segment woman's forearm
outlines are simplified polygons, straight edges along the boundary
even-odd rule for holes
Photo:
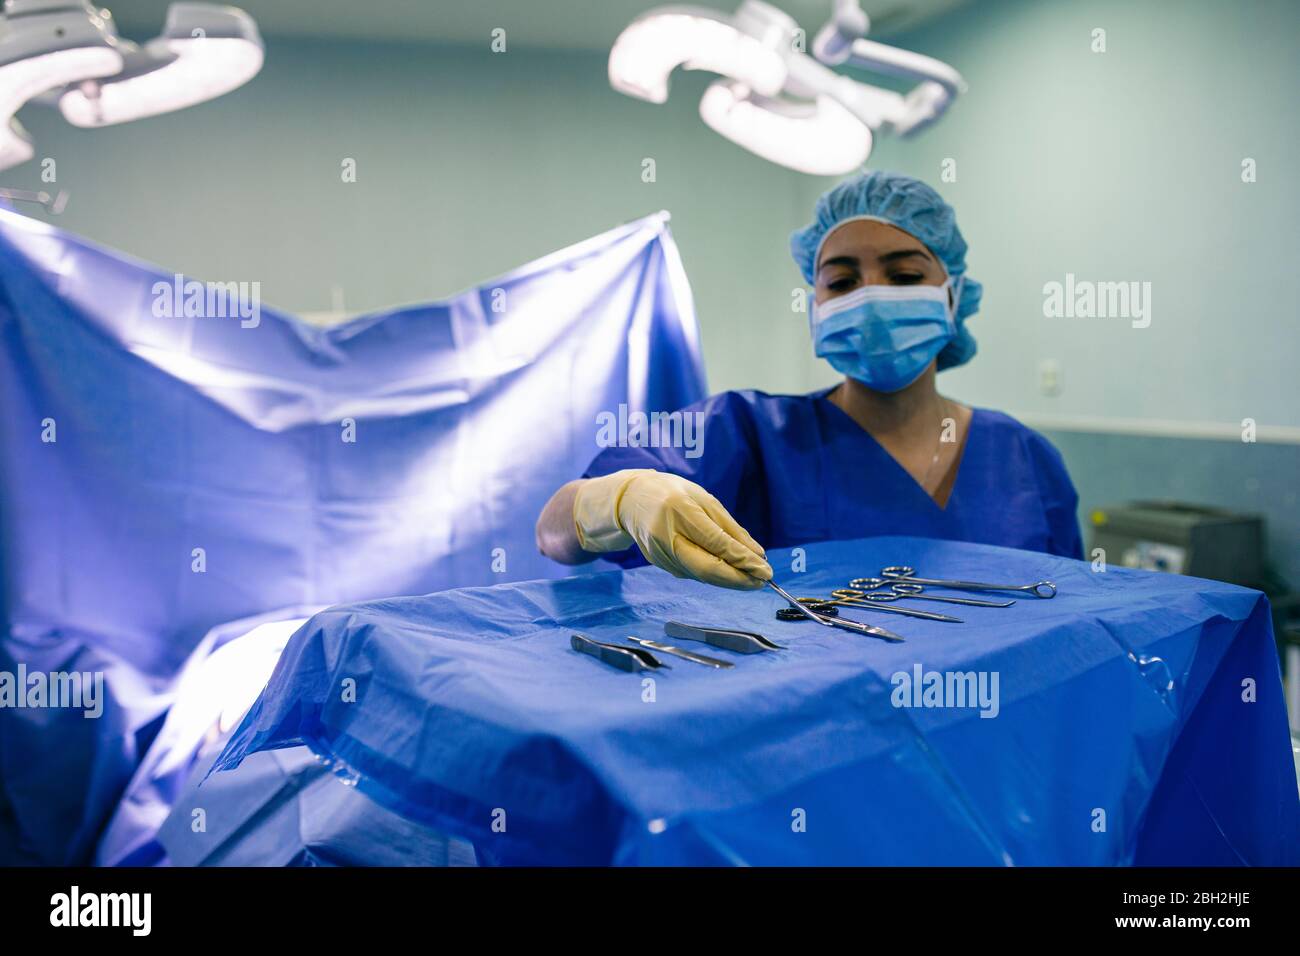
[[[536,539],[539,550],[545,556],[562,564],[571,565],[583,564],[594,560],[598,555],[585,551],[579,542],[573,516],[576,493],[585,479],[579,479],[567,483],[558,489],[542,510],[536,525]]]

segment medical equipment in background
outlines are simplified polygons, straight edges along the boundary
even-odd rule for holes
[[[1284,682],[1290,730],[1297,748],[1296,752],[1300,754],[1300,624],[1285,626],[1278,631],[1279,643],[1282,649]]]
[[[1261,589],[1264,582],[1264,525],[1262,517],[1237,514],[1216,508],[1165,501],[1151,501],[1094,509],[1090,517],[1093,531],[1090,553],[1099,547],[1105,551],[1104,561],[1120,566],[1178,573]]]
[[[11,202],[29,202],[41,205],[52,215],[60,215],[66,207],[69,196],[67,190],[60,190],[53,196],[45,190],[37,191],[16,189],[0,188],[0,200]]]
[[[1269,596],[1274,632],[1283,671],[1291,731],[1300,741],[1300,595],[1270,567],[1266,558],[1264,518],[1212,507],[1169,501],[1140,501],[1117,506],[1093,509],[1090,518],[1092,529],[1089,558],[1102,548],[1104,561],[1115,565],[1194,576],[1261,590]]]
[[[877,131],[907,136],[935,123],[967,85],[957,71],[939,60],[866,39],[870,21],[857,0],[835,0],[832,17],[815,38],[812,57],[804,52],[803,32],[793,18],[761,0],[744,0],[732,17],[704,7],[674,5],[655,8],[636,18],[615,40],[607,68],[613,89],[659,105],[667,101],[670,74],[676,67],[720,73],[699,102],[701,119],[718,133],[767,160],[810,175],[841,175],[865,163]],[[834,70],[842,65],[918,82],[906,95],[852,79]]]
[[[206,3],[178,2],[169,5],[163,33],[142,46],[118,37],[110,10],[95,8],[89,0],[6,0],[0,20],[0,169],[6,169],[31,159],[35,152],[29,136],[13,116],[29,100],[56,106],[70,124],[91,128],[129,121],[191,106],[234,90],[257,74],[264,60],[263,45],[253,18],[237,8]]]

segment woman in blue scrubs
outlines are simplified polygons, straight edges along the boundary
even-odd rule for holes
[[[701,415],[702,443],[696,448],[614,447],[599,453],[582,479],[567,484],[554,495],[537,522],[538,545],[544,554],[569,565],[603,557],[629,567],[649,561],[677,575],[733,588],[756,588],[772,575],[761,546],[783,547],[821,540],[900,534],[992,544],[1081,558],[1082,546],[1076,515],[1077,497],[1060,455],[1045,438],[1003,413],[966,406],[937,392],[936,372],[968,362],[977,349],[964,321],[978,309],[982,287],[965,276],[965,246],[951,208],[925,183],[896,173],[870,172],[841,183],[818,200],[813,223],[792,236],[793,257],[815,292],[809,321],[816,353],[846,376],[839,385],[808,395],[771,395],[756,391],[724,392],[684,411]]]

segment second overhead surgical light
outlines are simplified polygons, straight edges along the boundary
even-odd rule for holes
[[[836,0],[833,17],[816,37],[813,57],[803,52],[802,33],[795,21],[780,10],[758,0],[745,0],[732,17],[700,7],[677,6],[654,8],[633,21],[616,40],[609,58],[609,80],[616,91],[655,103],[667,101],[669,75],[677,67],[721,74],[701,98],[700,113],[705,123],[720,134],[765,159],[811,175],[837,175],[853,171],[869,157],[875,130],[908,135],[936,121],[965,86],[960,74],[941,61],[864,39],[869,23],[856,0]],[[841,64],[919,82],[905,95],[857,81],[832,70]]]

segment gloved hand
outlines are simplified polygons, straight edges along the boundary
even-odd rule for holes
[[[715,497],[698,485],[679,476],[650,469],[627,469],[583,482],[575,496],[574,519],[580,545],[587,551],[597,553],[623,550],[635,542],[647,560],[677,577],[692,578],[711,584],[736,589],[756,589],[773,576],[762,548],[735,520]]]

